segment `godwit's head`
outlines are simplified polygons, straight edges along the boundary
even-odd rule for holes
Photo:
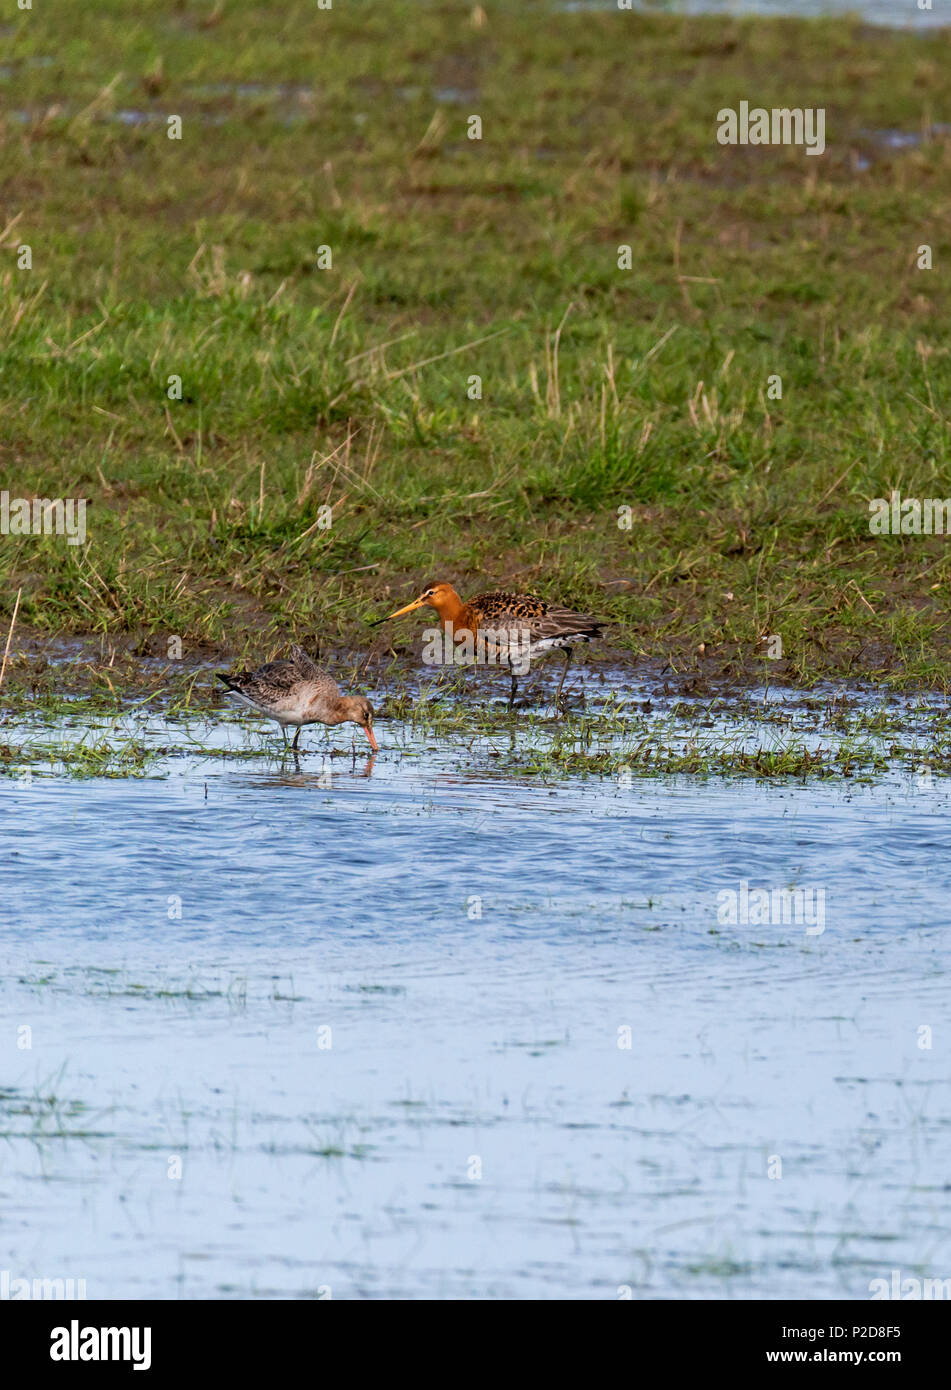
[[[339,706],[342,717],[340,722],[353,722],[359,725],[367,736],[373,751],[378,752],[378,746],[373,730],[373,721],[374,713],[370,701],[361,696],[343,696],[339,702]]]
[[[437,582],[427,586],[417,599],[392,613],[384,621],[404,615],[423,607],[432,607],[443,620],[454,617],[462,606],[461,600],[452,586],[445,582]]]

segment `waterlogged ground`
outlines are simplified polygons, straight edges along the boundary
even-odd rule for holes
[[[941,772],[943,706],[759,693],[742,707],[640,696],[621,705],[609,675],[569,719],[532,704],[513,726],[486,703],[383,701],[379,755],[370,763],[360,734],[306,732],[299,767],[258,724],[221,712],[10,713],[0,729],[8,774],[0,778],[0,892],[5,909],[0,972],[0,1244],[10,1277],[85,1278],[88,1297],[581,1298],[867,1298],[874,1277],[946,1275],[949,1261],[949,779]],[[655,774],[633,752],[646,738],[670,755],[687,748],[852,751],[854,772],[825,777],[833,762],[788,776]],[[822,889],[825,927],[718,921],[718,893],[758,887]]]
[[[624,0],[621,6],[617,0],[554,0],[553,9],[566,12],[593,11],[627,8],[646,13],[704,14],[816,17],[857,14],[872,23],[891,28],[920,28],[939,27],[947,21],[934,5],[931,10],[918,9],[916,0],[903,0],[896,4],[894,0],[652,0],[636,0],[630,5]]]

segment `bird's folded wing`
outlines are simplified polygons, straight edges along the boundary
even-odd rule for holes
[[[556,606],[550,606],[544,613],[530,620],[527,624],[535,638],[541,639],[578,634],[597,634],[602,624],[598,619]]]

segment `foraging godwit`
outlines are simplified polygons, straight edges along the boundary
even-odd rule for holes
[[[296,751],[302,726],[318,722],[333,726],[347,721],[357,723],[366,734],[374,752],[379,750],[372,728],[373,708],[365,697],[342,695],[338,685],[300,646],[292,646],[291,659],[270,662],[253,671],[216,674],[219,680],[245,703],[279,723],[286,744],[286,725],[297,725],[291,748]]]
[[[604,622],[576,612],[533,595],[496,591],[483,593],[464,603],[451,584],[440,582],[428,586],[417,599],[377,622],[385,622],[425,606],[433,608],[453,642],[484,642],[490,656],[498,657],[510,667],[511,683],[509,710],[513,706],[517,689],[516,665],[527,665],[532,658],[554,649],[562,649],[566,658],[555,700],[559,700],[575,643],[587,643],[600,635]]]

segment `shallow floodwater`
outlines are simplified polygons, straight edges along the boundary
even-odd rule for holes
[[[652,13],[700,14],[721,13],[726,16],[793,16],[798,18],[840,16],[850,14],[859,15],[871,23],[884,27],[916,29],[931,29],[947,25],[949,21],[940,0],[931,0],[931,8],[920,9],[916,0],[634,0],[633,10]],[[590,10],[616,10],[621,8],[617,0],[553,0],[555,9],[571,12]]]
[[[256,724],[205,722],[199,730],[234,756],[165,755],[141,778],[0,777],[0,879],[4,916],[0,970],[0,1265],[14,1278],[84,1278],[88,1297],[485,1298],[868,1298],[872,1278],[948,1274],[949,1159],[949,781],[936,777],[885,776],[869,784],[513,775],[492,765],[511,737],[436,736],[392,721],[378,725],[382,752],[370,763],[348,734],[305,731],[299,771]],[[722,890],[740,893],[762,888],[823,890],[823,921],[724,922]],[[182,742],[182,730],[145,709],[133,717],[145,739]]]

